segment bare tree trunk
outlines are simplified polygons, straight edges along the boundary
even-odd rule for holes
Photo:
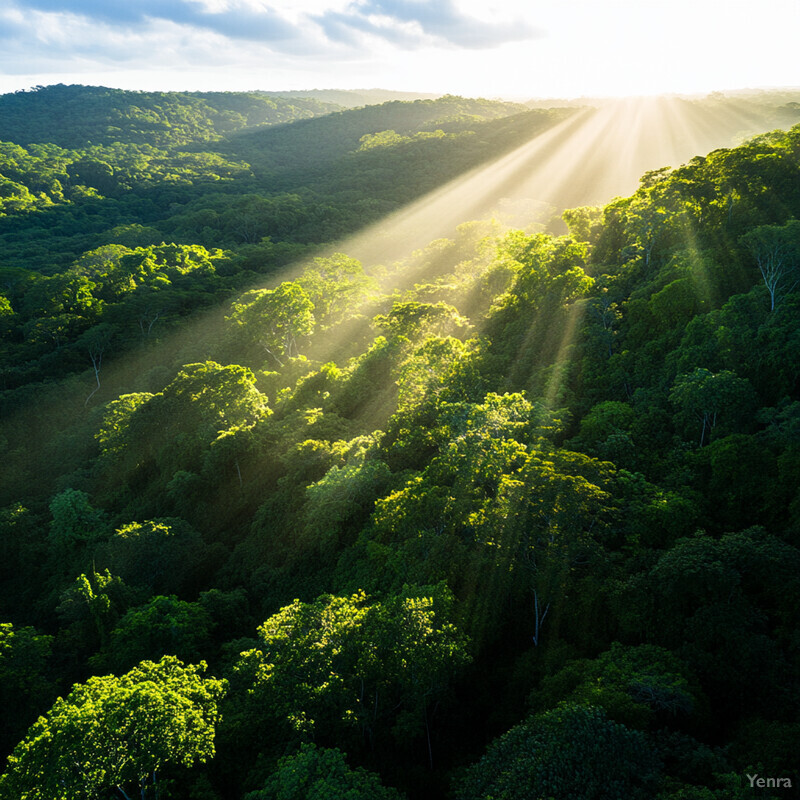
[[[263,342],[261,342],[261,345],[266,352],[274,359],[281,368],[285,365],[272,350]]]
[[[87,406],[89,401],[100,388],[99,374],[102,362],[102,350],[96,353],[90,350],[89,353],[91,359],[95,375],[97,385],[87,398],[84,405]]]
[[[550,609],[550,602],[548,602],[544,608],[543,612],[540,611],[538,592],[534,589],[534,603],[535,625],[535,629],[533,637],[534,646],[538,646],[541,628],[542,625]]]

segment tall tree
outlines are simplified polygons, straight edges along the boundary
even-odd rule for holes
[[[642,800],[653,797],[660,766],[655,753],[642,734],[611,721],[597,708],[565,705],[555,710],[538,715],[513,728],[490,745],[485,756],[467,771],[459,782],[454,795],[457,800],[528,800],[533,797],[554,800],[571,800],[578,797],[588,800],[616,800],[621,797]]]
[[[401,800],[401,795],[395,789],[383,786],[378,776],[360,768],[353,769],[348,766],[342,753],[337,749],[319,748],[310,742],[302,745],[296,754],[282,758],[278,764],[278,768],[260,790],[247,794],[244,800],[345,800]]]
[[[768,225],[755,228],[741,238],[754,258],[770,297],[770,310],[774,311],[776,306],[784,296],[795,288],[800,280],[800,220],[792,220],[782,226]]]
[[[234,330],[245,342],[259,345],[279,367],[283,367],[286,360],[299,354],[299,339],[311,333],[315,324],[314,305],[301,285],[295,282],[284,282],[274,289],[253,290],[242,295],[232,306],[232,314],[227,318]]]
[[[92,677],[84,684],[76,684],[65,699],[59,698],[48,713],[37,721],[9,758],[7,771],[0,779],[0,796],[5,800],[90,800],[111,795],[128,800],[136,793],[143,799],[158,798],[159,772],[166,765],[190,766],[213,757],[215,728],[218,718],[217,704],[226,691],[226,682],[202,677],[206,664],[186,666],[173,657],[166,657],[157,663],[144,662],[123,676]]]

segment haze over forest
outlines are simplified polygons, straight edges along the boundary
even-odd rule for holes
[[[312,0],[266,6],[249,0],[104,3],[57,0],[11,0],[0,12],[0,474],[0,800],[746,800],[797,796],[800,731],[800,102],[793,43],[800,11],[794,3],[675,3],[659,8],[571,0],[548,9],[520,3]]]

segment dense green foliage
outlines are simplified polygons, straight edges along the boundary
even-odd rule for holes
[[[262,790],[246,794],[246,800],[400,800],[401,796],[396,790],[382,786],[376,776],[361,769],[352,770],[348,768],[340,751],[336,749],[318,749],[312,744],[304,744],[296,755],[282,759],[277,770]]]
[[[566,706],[540,715],[512,729],[493,744],[485,756],[469,771],[455,795],[461,800],[500,798],[504,800],[522,800],[533,796],[567,800],[578,796],[590,800],[613,800],[620,797],[636,799],[652,797],[654,780],[658,767],[657,759],[642,734],[607,720],[601,711],[587,706]]]
[[[154,145],[184,145],[192,142],[219,139],[224,134],[244,128],[285,123],[300,118],[336,110],[337,105],[302,96],[274,96],[264,93],[163,93],[131,92],[100,87],[67,86],[61,84],[0,96],[0,139],[24,144],[49,142],[65,147],[82,147],[88,142],[105,145],[120,142]]]
[[[0,780],[0,796],[9,798],[88,799],[116,788],[124,797],[126,784],[130,791],[139,791],[142,798],[158,795],[148,792],[148,784],[155,785],[158,771],[167,764],[190,766],[196,761],[205,761],[214,756],[214,728],[217,717],[217,703],[226,690],[224,682],[199,677],[205,665],[185,667],[173,657],[166,657],[157,663],[145,662],[122,677],[108,676],[90,678],[86,684],[76,685],[66,699],[58,699],[46,717],[40,717],[9,758],[8,770]]]
[[[745,774],[796,778],[800,676],[800,125],[647,174],[633,196],[564,212],[561,227],[508,230],[491,221],[472,221],[396,263],[364,265],[350,254],[320,248],[572,114],[449,97],[334,112],[314,101],[262,95],[161,95],[57,87],[0,98],[1,214],[0,337],[3,479],[0,485],[0,709],[3,715],[1,798],[156,797],[195,800],[371,798],[755,798]]]

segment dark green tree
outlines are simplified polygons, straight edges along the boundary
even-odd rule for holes
[[[382,785],[378,776],[363,769],[348,767],[343,754],[337,749],[319,748],[311,743],[302,744],[297,754],[282,758],[278,763],[278,769],[266,782],[262,789],[247,794],[244,800],[401,800],[402,795],[394,789]]]
[[[540,714],[513,728],[490,745],[485,756],[471,768],[456,785],[454,796],[458,800],[526,800],[533,797],[546,797],[555,800],[571,800],[577,797],[587,800],[615,800],[622,798],[652,798],[661,767],[653,749],[641,733],[609,720],[600,709],[585,706],[565,705],[554,710]]]

